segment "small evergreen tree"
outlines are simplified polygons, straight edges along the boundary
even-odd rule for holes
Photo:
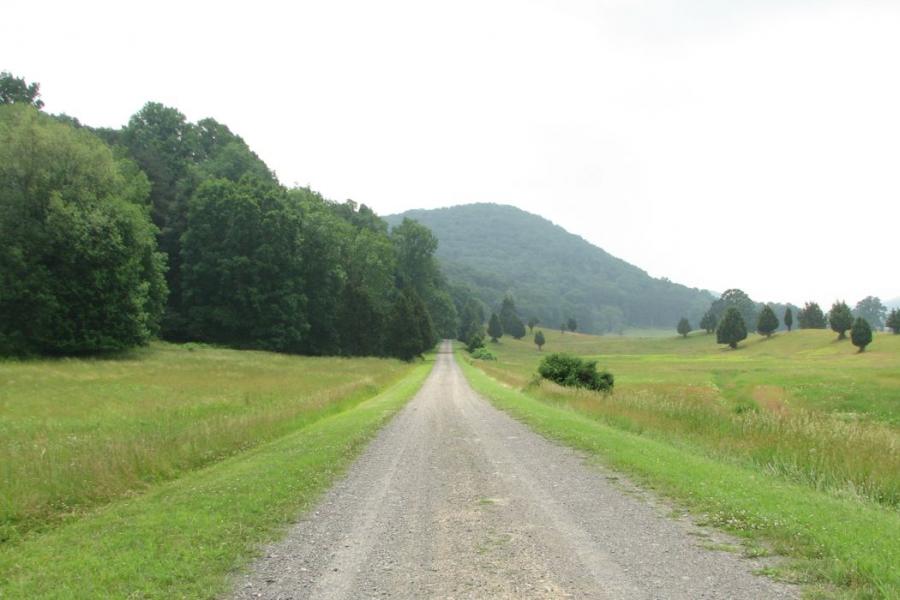
[[[784,318],[784,322],[785,326],[789,332],[792,330],[793,320],[793,315],[792,311],[790,307],[785,309]]]
[[[851,329],[851,340],[853,344],[859,348],[859,352],[861,353],[865,351],[866,346],[870,344],[873,338],[872,330],[868,322],[864,319],[860,317],[855,320]]]
[[[527,324],[530,332],[533,332],[534,327],[541,321],[535,317],[530,317]]]
[[[842,301],[834,303],[829,313],[829,323],[832,330],[838,333],[838,340],[846,339],[846,332],[853,326],[853,319],[851,311],[847,304]]]
[[[770,306],[766,305],[761,312],[757,324],[757,331],[762,335],[769,337],[778,329],[779,323],[777,318],[774,312]]]
[[[487,332],[490,337],[492,342],[498,342],[499,338],[503,336],[503,329],[501,325],[499,317],[496,313],[492,313],[491,317],[489,321]]]
[[[509,323],[510,330],[505,332],[510,334],[513,338],[518,340],[523,338],[526,334],[526,329],[524,323],[514,314]]]
[[[545,343],[545,338],[543,332],[539,329],[535,334],[534,338],[534,342],[538,347],[539,351],[541,351],[542,347]]]
[[[575,332],[577,328],[577,323],[575,319],[570,317],[567,321],[567,326],[570,331]]]
[[[729,307],[726,311],[717,329],[717,343],[729,345],[732,349],[736,349],[739,342],[747,338],[747,334],[746,325],[740,311],[734,307]]]
[[[717,320],[715,315],[711,311],[707,311],[702,318],[700,322],[700,328],[705,330],[708,335],[714,331],[715,331],[717,324]]]
[[[886,321],[886,325],[892,330],[894,334],[900,334],[900,310],[894,307],[891,311]]]
[[[686,338],[687,336],[692,330],[691,326],[687,318],[682,317],[677,325],[677,332],[681,335]]]

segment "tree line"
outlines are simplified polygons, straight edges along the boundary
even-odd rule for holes
[[[177,109],[150,101],[120,129],[91,129],[70,116],[45,114],[38,85],[2,72],[0,79],[0,266],[0,352],[7,354],[76,354],[119,350],[142,344],[156,336],[173,341],[198,341],[238,347],[317,355],[380,355],[411,359],[434,345],[439,337],[456,337],[460,326],[459,306],[469,320],[478,306],[465,290],[448,287],[435,258],[437,240],[427,227],[408,219],[391,228],[367,206],[352,201],[334,202],[307,188],[287,188],[240,137],[212,118],[190,123]]]
[[[747,338],[748,323],[760,334],[769,337],[783,326],[788,332],[793,328],[795,309],[797,314],[797,323],[800,329],[823,329],[829,327],[838,334],[838,340],[846,339],[848,330],[851,335],[851,341],[862,353],[872,340],[872,329],[888,327],[896,334],[900,333],[900,311],[894,309],[889,313],[878,297],[869,296],[858,302],[852,310],[844,301],[835,301],[827,315],[816,302],[808,302],[800,309],[787,305],[782,308],[782,321],[777,317],[775,304],[755,304],[741,289],[729,289],[714,301],[699,323],[699,327],[707,333],[716,333],[718,342],[736,349],[738,343]],[[676,331],[685,338],[693,329],[688,319],[683,317],[677,322]]]

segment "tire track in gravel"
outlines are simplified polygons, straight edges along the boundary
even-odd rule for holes
[[[233,599],[454,598],[602,598],[607,599],[698,598],[749,599],[798,597],[798,589],[752,574],[762,563],[701,547],[696,525],[664,516],[666,506],[645,494],[629,493],[605,471],[586,463],[583,455],[542,438],[487,403],[471,389],[454,360],[448,343],[444,343],[432,372],[415,398],[384,428],[349,471],[281,541],[269,546],[247,574],[235,580]]]

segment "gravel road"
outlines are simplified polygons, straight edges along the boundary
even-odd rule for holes
[[[416,397],[387,425],[348,472],[281,541],[266,548],[263,557],[234,582],[233,598],[302,599],[389,598],[684,598],[762,599],[798,597],[797,589],[751,573],[762,565],[729,552],[706,549],[712,539],[722,541],[722,536],[670,515],[669,506],[638,490],[613,473],[589,464],[582,455],[546,440],[488,404],[470,388],[445,343],[433,371]]]

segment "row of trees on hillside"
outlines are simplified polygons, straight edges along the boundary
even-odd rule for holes
[[[872,327],[866,319],[855,315],[844,301],[834,302],[826,318],[817,304],[808,302],[799,313],[798,318],[802,328],[825,328],[827,323],[838,335],[839,340],[845,339],[849,330],[853,344],[859,347],[861,353],[872,340]],[[701,322],[701,326],[707,333],[716,332],[718,343],[728,345],[732,348],[736,348],[738,343],[747,337],[747,324],[740,305],[726,305],[724,314],[719,321],[710,310]],[[755,329],[759,334],[769,337],[780,328],[780,322],[771,305],[764,305],[756,318]],[[681,318],[676,327],[677,332],[685,338],[693,330],[687,318]],[[793,311],[789,306],[785,311],[783,317],[789,331],[793,322]],[[900,316],[895,317],[895,312],[891,312],[891,319],[898,321],[895,333],[900,329]]]
[[[150,102],[119,130],[87,128],[71,117],[41,113],[38,87],[5,73],[0,76],[0,228],[0,352],[68,354],[122,349],[143,343],[156,334],[173,341],[195,340],[239,347],[311,354],[388,355],[409,359],[432,347],[439,336],[454,337],[461,325],[457,305],[467,310],[466,319],[477,320],[477,306],[465,290],[449,289],[434,257],[438,241],[426,227],[407,219],[392,229],[364,204],[333,202],[306,188],[287,189],[239,136],[211,118],[190,124],[178,110]]]

